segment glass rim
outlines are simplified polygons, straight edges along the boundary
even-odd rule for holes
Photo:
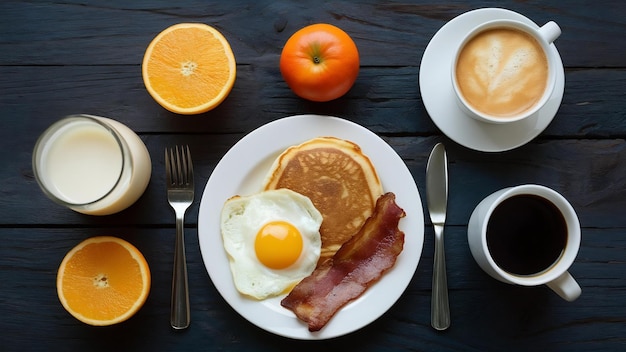
[[[129,149],[125,142],[114,127],[97,117],[92,115],[82,114],[73,114],[64,117],[56,121],[51,125],[38,137],[33,150],[32,161],[32,165],[34,176],[39,186],[46,195],[48,197],[57,203],[67,207],[82,207],[92,205],[108,197],[120,184],[122,180],[128,157]],[[42,159],[41,157],[47,143],[51,141],[58,131],[65,126],[75,121],[87,121],[98,125],[106,130],[114,139],[119,149],[122,158],[118,176],[115,182],[106,193],[94,200],[88,202],[80,203],[71,202],[66,198],[51,190],[47,183],[44,180],[42,169],[40,165]]]

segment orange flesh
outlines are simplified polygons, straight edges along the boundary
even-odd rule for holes
[[[107,322],[115,323],[126,319],[139,309],[145,300],[149,291],[150,277],[149,270],[143,256],[133,247],[129,248],[117,242],[109,241],[89,243],[78,249],[71,250],[59,269],[58,285],[59,297],[68,311],[80,320],[93,325],[108,325]]]
[[[166,29],[155,38],[146,51],[143,64],[143,77],[145,85],[150,93],[157,102],[170,111],[187,114],[203,112],[212,109],[224,100],[229,93],[234,83],[236,69],[234,56],[227,41],[221,34],[211,27],[201,24],[180,24]]]

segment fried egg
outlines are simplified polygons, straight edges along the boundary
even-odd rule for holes
[[[253,297],[259,300],[289,292],[301,280],[312,273],[320,256],[321,240],[319,229],[322,222],[322,216],[308,197],[287,189],[279,189],[262,192],[248,196],[235,196],[225,202],[221,216],[221,231],[225,250],[228,255],[229,263],[235,286],[240,293]]]

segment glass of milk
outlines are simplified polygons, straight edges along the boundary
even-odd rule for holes
[[[135,202],[143,193],[148,185],[151,174],[151,161],[149,153],[145,145],[136,133],[126,126],[112,119],[89,115],[71,115],[54,123],[41,135],[36,143],[33,154],[33,168],[35,177],[43,192],[52,200],[77,212],[94,215],[108,215],[124,210]]]

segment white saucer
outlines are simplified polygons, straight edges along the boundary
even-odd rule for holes
[[[523,145],[535,138],[548,126],[556,114],[563,96],[565,80],[563,66],[556,47],[552,44],[550,49],[556,52],[560,69],[557,73],[557,80],[553,95],[543,108],[532,116],[524,120],[504,125],[484,123],[466,115],[457,104],[455,100],[450,73],[455,47],[461,42],[463,35],[477,25],[489,20],[500,19],[511,19],[525,22],[538,27],[534,22],[519,14],[509,10],[494,8],[485,8],[471,11],[458,16],[447,23],[434,35],[426,48],[420,65],[419,80],[421,94],[426,110],[437,127],[452,140],[468,148],[485,152],[499,152],[513,149]]]

